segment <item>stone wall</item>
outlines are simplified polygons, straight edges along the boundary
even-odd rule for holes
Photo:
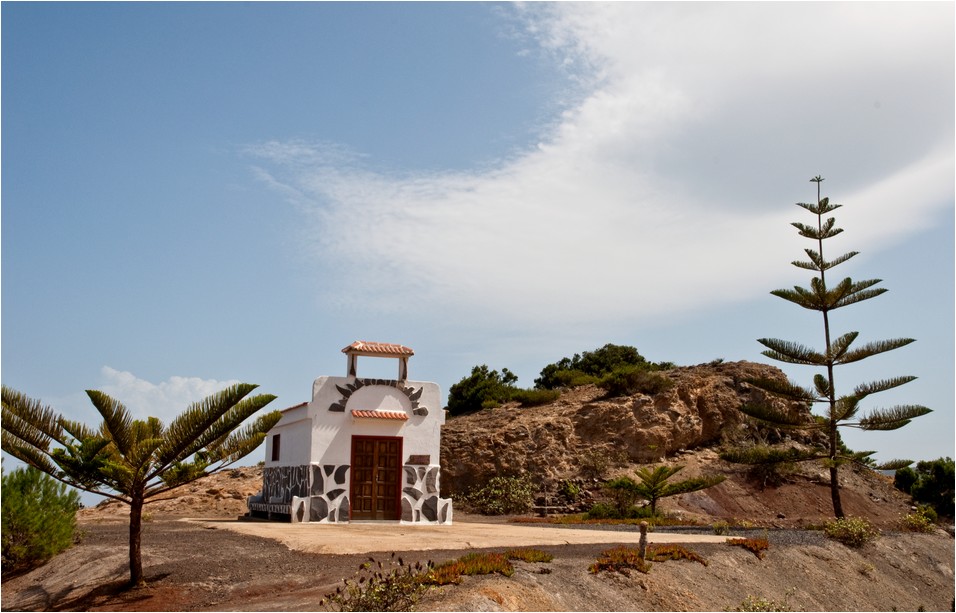
[[[271,518],[275,516],[289,517],[292,522],[318,522],[323,523],[348,522],[350,517],[349,484],[349,465],[313,465],[268,467],[263,469],[263,488],[260,494],[249,498],[248,507],[253,515]],[[452,501],[439,498],[440,466],[405,465],[401,509],[401,521],[407,523],[432,523],[447,524],[452,522]]]

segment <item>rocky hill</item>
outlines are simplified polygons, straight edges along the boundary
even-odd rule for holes
[[[803,465],[770,486],[745,467],[722,462],[717,456],[720,445],[760,442],[800,445],[812,442],[810,431],[778,431],[749,423],[737,408],[765,395],[743,381],[756,377],[786,378],[777,367],[749,362],[723,362],[676,368],[664,373],[675,385],[653,396],[642,394],[608,399],[596,385],[566,390],[556,402],[544,406],[523,408],[514,403],[448,419],[442,434],[442,489],[453,497],[483,483],[495,475],[530,475],[550,505],[557,499],[558,484],[567,479],[575,482],[584,492],[585,505],[589,495],[600,496],[600,479],[631,473],[639,465],[665,462],[685,465],[681,478],[707,473],[725,474],[728,480],[714,488],[665,500],[664,507],[706,521],[737,518],[778,526],[820,522],[832,516],[828,473],[817,465]],[[850,514],[863,515],[889,523],[908,510],[908,500],[893,488],[889,479],[868,469],[847,466],[841,473],[845,509]],[[777,404],[792,413],[812,419],[805,405]]]

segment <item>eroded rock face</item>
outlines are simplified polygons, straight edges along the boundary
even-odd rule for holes
[[[603,390],[592,385],[567,391],[554,403],[540,407],[520,408],[513,404],[448,419],[442,430],[442,494],[460,493],[497,475],[530,474],[545,492],[560,480],[581,478],[585,454],[598,450],[619,454],[634,463],[655,462],[682,449],[691,449],[730,440],[759,437],[773,443],[788,435],[806,443],[807,434],[759,429],[747,423],[738,409],[742,404],[764,398],[764,393],[745,383],[745,379],[759,377],[786,378],[782,371],[772,366],[748,362],[733,362],[678,368],[664,372],[676,385],[654,396],[640,395],[605,399]],[[810,419],[809,408],[798,403],[778,403],[779,407]]]

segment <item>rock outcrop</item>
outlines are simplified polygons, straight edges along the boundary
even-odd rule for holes
[[[772,366],[748,362],[721,362],[673,369],[662,373],[673,381],[674,386],[653,396],[641,394],[607,399],[603,390],[593,385],[565,391],[557,401],[546,406],[523,408],[513,404],[448,419],[442,431],[442,490],[450,494],[460,493],[497,475],[530,474],[543,491],[553,490],[557,481],[580,478],[596,453],[625,463],[646,463],[659,461],[682,450],[711,445],[724,441],[758,440],[776,442],[789,436],[800,442],[810,442],[807,432],[782,432],[752,425],[738,410],[742,404],[766,398],[764,393],[746,383],[746,379],[762,377],[786,379],[783,372]],[[778,407],[811,420],[809,408],[801,403],[778,403]]]

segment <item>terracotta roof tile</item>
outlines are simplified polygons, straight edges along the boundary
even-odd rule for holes
[[[309,403],[307,402],[302,402],[298,404],[281,410],[279,411],[283,413],[294,410],[307,405]]]
[[[353,417],[358,418],[386,419],[391,420],[408,420],[408,414],[402,411],[390,411],[368,410],[352,410],[351,412]]]
[[[403,356],[409,356],[414,355],[414,351],[410,348],[399,344],[372,342],[366,341],[356,341],[341,350],[344,353],[354,353],[370,355]]]

